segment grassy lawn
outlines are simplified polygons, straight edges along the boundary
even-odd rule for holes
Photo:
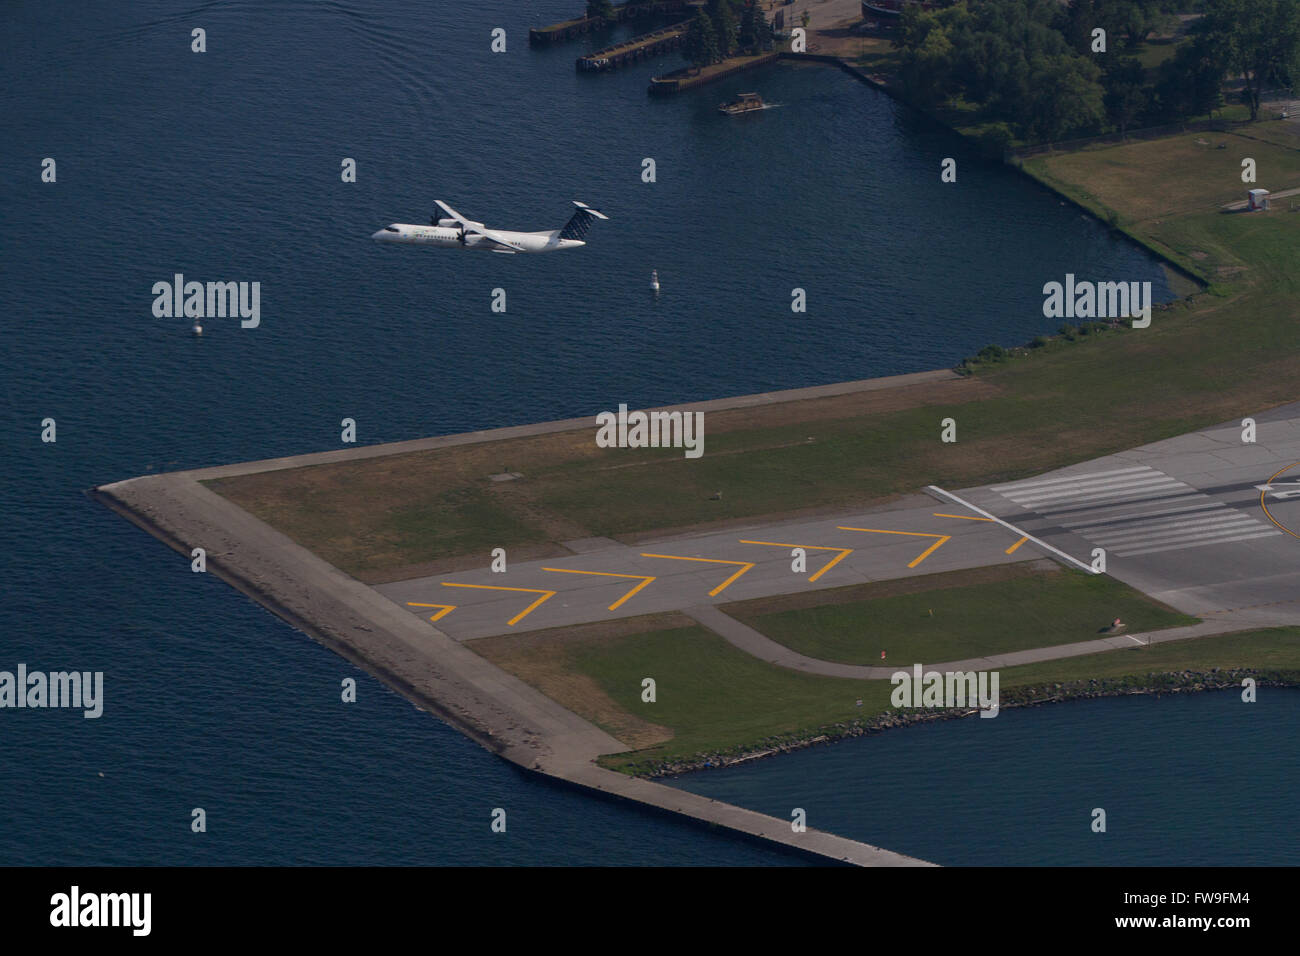
[[[880,650],[887,650],[889,662],[935,664],[1093,639],[1116,617],[1122,618],[1131,633],[1197,623],[1197,619],[1167,609],[1112,577],[1071,570],[1051,570],[1017,576],[1009,579],[883,597],[846,601],[768,613],[753,613],[751,602],[729,605],[724,610],[779,643],[813,658],[855,664],[880,665]],[[840,589],[856,593],[861,588]]]
[[[369,583],[379,583],[387,570],[418,567],[432,557],[466,554],[486,555],[501,542],[509,542],[514,549],[546,543],[550,535],[522,509],[510,507],[509,502],[493,495],[486,482],[412,487],[397,481],[378,495],[364,492],[360,486],[371,478],[362,469],[328,468],[302,476],[301,482],[283,483],[273,473],[207,483],[214,489],[280,529],[325,560]]]
[[[1283,208],[1263,215],[1221,213],[1221,205],[1245,198],[1247,189],[1255,185],[1275,191],[1300,186],[1300,149],[1259,138],[1274,133],[1265,122],[1238,133],[1188,133],[1155,141],[1041,157],[1024,163],[1025,171],[1085,205],[1103,219],[1111,219],[1140,240],[1214,283],[1231,283],[1251,267],[1294,289],[1296,275],[1284,263],[1296,260],[1299,225],[1284,215],[1286,200],[1279,201]],[[1254,185],[1241,183],[1242,159],[1256,159],[1258,181]],[[1153,145],[1165,152],[1159,165],[1152,164]]]
[[[1284,627],[1255,631],[1248,631],[1102,653],[1005,669],[1000,672],[1001,690],[1072,681],[1133,678],[1135,685],[1148,675],[1182,671],[1205,672],[1218,668],[1222,670],[1241,669],[1289,671],[1300,680],[1300,627]]]
[[[775,667],[739,651],[700,626],[683,626],[637,632],[634,625],[614,634],[593,631],[575,636],[566,630],[470,641],[468,646],[543,690],[577,713],[588,717],[597,697],[602,711],[594,721],[634,749],[639,743],[627,734],[641,734],[639,748],[601,759],[603,765],[626,771],[646,770],[666,760],[685,759],[701,754],[758,750],[776,738],[802,735],[889,711],[889,681],[853,681],[808,675]],[[1093,679],[1131,677],[1138,686],[1148,674],[1240,668],[1288,671],[1300,677],[1300,628],[1280,628],[1180,641],[1000,670],[1001,693],[1018,688]],[[641,701],[642,678],[654,677],[658,699],[652,704]],[[561,684],[538,680],[539,671],[568,675]]]
[[[794,734],[888,708],[889,682],[831,679],[777,668],[731,647],[725,640],[697,625],[637,633],[609,635],[578,641],[553,632],[470,641],[466,645],[528,681],[535,676],[536,659],[560,656],[565,669],[593,683],[622,713],[603,713],[594,722],[626,743],[621,731],[644,722],[667,730],[671,738],[629,754],[610,759],[609,766],[624,767],[757,743],[771,736]],[[583,694],[557,697],[558,701],[583,716],[590,714],[590,700]],[[649,676],[656,681],[656,702],[642,703],[642,680]]]

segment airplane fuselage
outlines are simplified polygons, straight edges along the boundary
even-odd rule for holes
[[[523,232],[493,229],[492,233],[518,246],[517,250],[508,249],[482,236],[463,233],[459,227],[434,226],[395,223],[374,233],[372,238],[378,241],[484,250],[507,253],[519,252],[538,253],[583,246],[585,242],[581,240],[560,238],[560,230],[537,232]]]

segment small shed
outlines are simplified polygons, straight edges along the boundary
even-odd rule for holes
[[[1252,211],[1269,209],[1269,190],[1257,188],[1248,190],[1248,210]]]

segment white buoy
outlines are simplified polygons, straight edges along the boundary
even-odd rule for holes
[[[652,273],[650,283],[650,287],[653,291],[658,292],[660,288],[659,278],[658,280],[657,270],[652,270]]]
[[[192,328],[192,333],[195,335],[201,335],[203,331],[202,327],[198,320],[196,320]]]

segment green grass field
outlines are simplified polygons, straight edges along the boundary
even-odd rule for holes
[[[492,641],[499,651],[485,655],[528,679],[530,657],[558,655],[562,667],[599,687],[628,717],[620,720],[609,714],[595,722],[616,736],[631,723],[648,722],[671,731],[671,739],[634,751],[602,758],[603,765],[630,772],[645,771],[665,761],[691,758],[701,754],[749,752],[781,738],[801,737],[843,723],[888,712],[892,687],[889,681],[854,681],[808,675],[776,667],[745,654],[703,628],[687,626],[564,644],[561,638],[511,637],[517,652],[503,659],[501,638],[468,642],[470,647],[481,652]],[[1247,667],[1300,673],[1300,628],[1277,628],[1138,647],[1000,670],[1001,692],[1077,680],[1131,677],[1137,686],[1147,674]],[[642,679],[648,676],[656,680],[657,700],[652,704],[641,701]],[[559,702],[581,712],[587,701],[550,689]],[[583,693],[575,683],[573,694]]]
[[[1198,620],[1162,606],[1115,579],[1071,570],[1061,570],[1025,575],[1011,579],[755,615],[743,603],[726,606],[724,611],[787,647],[816,659],[879,666],[882,648],[890,662],[935,664],[1094,639],[1116,616],[1124,620],[1129,634],[1194,623]]]
[[[888,707],[888,683],[833,679],[797,673],[774,667],[736,649],[700,626],[618,638],[608,643],[581,647],[571,653],[569,666],[593,679],[623,709],[671,729],[671,741],[637,752],[636,761],[662,759],[668,755],[682,756],[760,742],[770,736],[795,733]],[[641,702],[642,678],[649,676],[655,678],[658,698],[654,704]],[[865,699],[862,710],[854,702]]]

